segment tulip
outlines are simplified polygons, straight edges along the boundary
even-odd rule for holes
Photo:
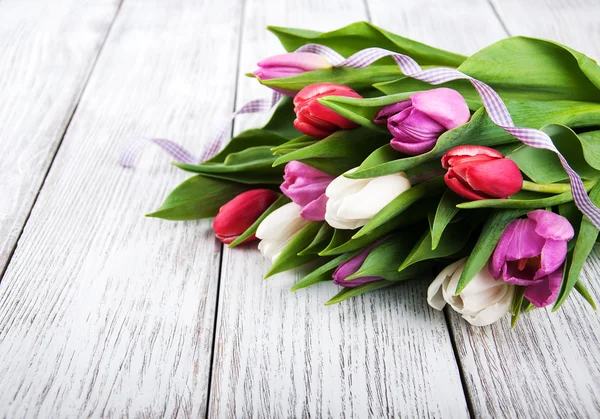
[[[301,217],[300,213],[303,208],[292,202],[279,208],[271,213],[261,222],[257,230],[256,235],[261,241],[258,246],[259,250],[266,256],[271,258],[274,263],[281,252],[298,231],[299,231],[310,221]]]
[[[277,193],[271,190],[263,189],[256,189],[242,193],[221,207],[213,222],[213,227],[216,237],[222,242],[226,244],[230,244],[246,231],[264,212],[278,197]],[[254,235],[244,241],[244,243],[257,239]]]
[[[282,192],[298,205],[302,207],[301,216],[306,219],[316,221],[321,221],[325,219],[325,212],[327,197],[324,191],[335,177],[298,161],[292,161],[286,164],[284,175],[284,182],[281,186]]]
[[[522,176],[518,167],[512,160],[503,157],[501,153],[491,148],[480,146],[458,146],[447,152],[442,158],[442,167],[448,170],[444,178],[446,184],[449,188],[462,197],[471,200],[476,200],[500,198],[506,198],[521,190],[523,182]]]
[[[411,184],[404,172],[374,178],[358,179],[350,179],[340,175],[330,183],[325,192],[328,199],[326,206],[325,219],[330,226],[339,229],[355,229],[363,226],[396,197],[410,188]],[[358,169],[354,168],[345,173],[352,173]]]
[[[298,75],[310,71],[331,68],[331,64],[322,56],[316,53],[298,52],[292,52],[277,55],[267,58],[257,63],[258,68],[253,74],[260,79],[267,80],[277,78],[283,78]]]
[[[494,323],[509,311],[512,301],[515,287],[510,284],[494,280],[488,270],[487,265],[477,273],[463,290],[457,296],[456,291],[458,283],[466,262],[466,257],[444,268],[430,285],[427,292],[427,299],[430,306],[441,311],[447,303],[469,323],[476,326],[484,326]]]
[[[361,277],[350,280],[346,280],[346,278],[354,274],[359,270],[366,259],[373,249],[379,245],[382,241],[378,241],[368,247],[360,253],[337,267],[332,276],[335,284],[348,288],[353,288],[371,282],[383,279],[383,278],[375,276],[369,276]]]
[[[361,98],[361,96],[353,90],[345,86],[331,83],[320,83],[307,86],[298,92],[294,99],[296,118],[293,125],[304,134],[318,138],[324,138],[336,131],[340,129],[350,129],[358,127],[358,125],[319,103],[318,99],[330,96],[340,96],[356,98]]]
[[[495,279],[501,279],[505,282],[525,286],[524,297],[537,307],[545,307],[555,301],[561,286],[563,269],[567,251],[567,242],[575,236],[573,228],[567,219],[550,211],[542,210],[536,210],[528,213],[526,219],[518,219],[509,223],[502,235],[492,256],[490,272]]]
[[[439,88],[431,90],[415,93],[408,100],[387,106],[379,111],[374,122],[380,124],[387,123],[388,129],[393,136],[390,144],[395,150],[411,156],[422,154],[433,149],[440,135],[469,121],[470,113],[467,104],[462,96],[457,91],[446,88]]]

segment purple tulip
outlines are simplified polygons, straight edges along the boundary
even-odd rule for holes
[[[574,230],[566,218],[552,212],[543,210],[535,210],[527,214],[527,218],[514,220],[506,228],[493,254],[490,266],[490,273],[496,280],[501,279],[506,282],[527,287],[523,296],[537,307],[544,307],[554,302],[561,287],[563,268],[567,252],[567,242],[574,237]]]
[[[332,276],[335,284],[348,288],[353,288],[371,282],[382,280],[383,278],[375,276],[369,276],[361,277],[350,280],[345,279],[358,271],[372,250],[382,242],[381,240],[372,244],[360,253],[337,267]]]
[[[258,79],[267,80],[277,78],[283,78],[298,75],[308,71],[331,68],[331,64],[322,56],[314,53],[295,52],[272,56],[261,61],[257,64],[259,68],[253,73]],[[288,96],[294,97],[297,92],[276,88],[273,89]]]
[[[470,113],[467,104],[462,96],[457,91],[446,88],[438,88],[432,90],[415,93],[408,100],[387,106],[379,111],[374,122],[380,124],[387,123],[388,130],[394,137],[391,141],[391,145],[395,150],[411,156],[422,154],[433,149],[440,135],[469,121]]]
[[[325,219],[325,214],[327,199],[325,192],[327,187],[335,177],[298,161],[291,161],[285,166],[284,175],[284,182],[281,186],[281,191],[295,203],[303,208],[301,214],[303,218],[314,221],[321,221]]]

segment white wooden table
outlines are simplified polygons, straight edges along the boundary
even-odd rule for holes
[[[288,290],[299,274],[289,273],[262,282],[268,263],[254,248],[227,250],[213,237],[210,221],[177,223],[144,218],[185,175],[169,165],[166,156],[150,150],[136,170],[122,170],[117,163],[119,152],[133,136],[148,135],[171,138],[196,151],[224,118],[245,101],[270,94],[243,75],[261,58],[281,51],[275,38],[263,29],[267,24],[330,30],[358,20],[368,20],[389,30],[443,48],[468,54],[506,36],[520,34],[555,39],[598,59],[600,52],[599,0],[327,0],[53,0],[0,0],[0,381],[0,416],[7,418],[35,417],[254,417],[258,418],[333,417],[598,417],[600,413],[600,317],[575,293],[557,314],[539,309],[522,317],[516,329],[511,331],[508,318],[490,328],[472,328],[453,313],[430,310],[425,300],[426,280],[410,282],[330,307],[322,305],[337,290],[329,283],[291,294]],[[584,267],[584,279],[594,296],[600,298],[598,251]],[[253,118],[237,121],[236,132],[257,122]]]

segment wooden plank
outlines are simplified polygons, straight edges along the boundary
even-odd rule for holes
[[[2,146],[2,158],[0,164],[0,272],[4,271],[5,266],[13,251],[22,229],[86,82],[90,72],[119,6],[120,0],[109,0],[102,2],[84,2],[77,0],[38,1],[2,0],[0,4],[0,140]]]
[[[324,284],[291,294],[288,289],[300,276],[298,272],[282,274],[267,281],[260,281],[270,264],[252,247],[224,250],[209,415],[213,417],[420,417],[424,416],[465,417],[469,415],[444,315],[429,308],[425,300],[427,281],[406,283],[396,288],[368,294],[332,307],[322,306],[338,289],[334,284]],[[240,63],[242,72],[251,71],[258,59],[281,51],[275,39],[263,29],[266,24],[329,30],[357,20],[364,20],[366,15],[361,2],[336,1],[313,3],[282,1],[251,0],[247,2]],[[442,20],[404,2],[389,13],[390,2],[369,2],[374,23],[406,35],[450,48],[454,39],[459,39],[460,52],[469,52],[501,37],[502,29],[488,4],[478,5],[477,12],[482,11],[474,32],[455,34],[460,25],[449,12]],[[270,94],[255,83],[240,79],[237,97],[238,103]],[[249,126],[248,122],[236,123],[236,131]],[[421,31],[424,27],[433,28],[434,35]],[[439,8],[447,2],[431,2]],[[467,2],[459,2],[464,9]]]
[[[508,316],[493,326],[482,328],[471,327],[453,312],[449,313],[453,332],[473,411],[477,417],[594,417],[600,415],[600,404],[597,397],[600,386],[600,318],[575,291],[558,312],[552,313],[549,308],[522,314],[515,329],[511,330]],[[599,13],[598,3],[594,1],[562,1],[538,0],[525,2],[501,0],[493,2],[501,18],[511,34],[521,34],[552,39],[588,53],[594,58],[600,57],[600,48],[593,42],[598,36],[598,26],[595,20]],[[597,301],[600,294],[600,287],[597,280],[600,275],[600,254],[596,248],[585,266],[582,279]]]
[[[234,85],[239,33],[240,0],[225,0],[217,2],[141,0],[126,0],[121,10],[43,187],[0,288],[0,358],[0,417],[176,417],[198,417],[205,416],[221,245],[214,239],[209,222],[176,223],[143,218],[143,214],[156,208],[172,187],[187,176],[168,164],[169,158],[156,152],[134,171],[118,167],[118,155],[132,136],[149,135],[172,138],[193,149],[233,110]]]

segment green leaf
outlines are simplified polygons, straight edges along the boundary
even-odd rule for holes
[[[339,303],[348,299],[365,293],[371,291],[378,289],[395,285],[399,282],[395,281],[389,281],[381,280],[364,284],[360,286],[353,288],[345,288],[324,304],[327,305],[331,305]]]
[[[357,166],[362,162],[365,156],[383,144],[389,142],[389,136],[371,131],[364,128],[338,131],[324,139],[314,144],[289,153],[280,157],[275,161],[274,166],[282,165],[294,160],[303,161],[306,163],[332,174],[341,173]]]
[[[381,176],[406,170],[432,160],[439,160],[446,152],[455,147],[466,143],[491,147],[518,141],[512,136],[493,124],[483,108],[475,112],[468,123],[446,132],[440,136],[435,146],[431,151],[417,156],[401,158],[401,154],[388,153],[387,157],[392,159],[384,162],[378,161],[376,165],[367,164],[369,158],[361,165],[359,170],[352,174],[351,178],[365,178]],[[573,128],[582,128],[597,125],[600,120],[600,104],[585,102],[559,101],[547,102],[523,102],[507,101],[506,105],[513,118],[516,126],[534,128],[538,129],[548,124],[560,124]]]
[[[455,206],[464,200],[451,190],[446,190],[441,198],[435,214],[434,221],[431,230],[431,249],[435,250],[445,229],[459,211],[459,209]]]
[[[396,79],[403,75],[396,64],[390,65],[372,66],[360,69],[352,68],[335,68],[305,72],[295,76],[264,80],[256,78],[263,85],[276,88],[294,91],[299,91],[305,87],[313,84],[326,82],[344,85],[358,91],[369,88],[375,83],[388,81]]]
[[[367,128],[384,133],[390,136],[389,132],[385,126],[375,124],[373,121],[377,113],[385,106],[407,100],[415,92],[409,92],[389,96],[385,96],[367,99],[363,99],[335,96],[331,96],[319,99],[319,103],[333,110],[337,113]]]
[[[191,220],[214,217],[217,214],[220,207],[241,193],[252,188],[250,185],[244,185],[224,180],[213,179],[200,175],[196,175],[183,182],[170,193],[160,208],[156,211],[146,215],[150,217],[160,218],[170,220]]]
[[[312,242],[309,245],[309,246],[298,253],[299,256],[302,256],[310,254],[317,254],[321,251],[327,246],[331,239],[334,233],[334,229],[326,223],[322,223],[319,231]]]
[[[493,208],[514,209],[534,209],[546,207],[550,207],[566,203],[573,201],[573,197],[571,191],[566,192],[548,197],[539,197],[540,194],[532,193],[528,191],[521,191],[506,199],[490,199],[466,202],[457,205],[458,208],[463,209]],[[590,190],[594,184],[590,182],[584,182],[584,187],[586,191]]]
[[[289,97],[283,97],[276,107],[270,119],[262,129],[276,134],[287,139],[292,139],[299,136],[300,132],[295,129],[293,122],[296,117],[294,110],[293,99]]]
[[[307,247],[314,239],[320,229],[322,222],[310,222],[297,233],[284,248],[271,267],[265,276],[265,279],[278,273],[295,268],[316,259],[319,255],[313,254],[299,256],[298,253]]]
[[[595,170],[600,170],[600,130],[596,130],[578,134],[578,138],[581,143],[585,159]]]
[[[599,232],[591,222],[587,216],[583,216],[581,222],[579,230],[569,263],[568,272],[563,280],[560,292],[553,307],[553,311],[557,311],[564,302],[579,279],[583,266],[595,243]],[[590,199],[596,206],[600,205],[600,182],[592,190],[590,194]]]
[[[465,219],[463,222],[455,223],[449,226],[442,237],[440,242],[436,249],[432,251],[432,236],[430,231],[427,231],[416,244],[404,260],[398,270],[401,271],[416,263],[421,261],[446,257],[453,255],[460,251],[468,241],[474,228],[480,224],[479,220]]]
[[[475,275],[481,270],[488,261],[494,250],[507,225],[513,220],[527,213],[528,210],[516,209],[514,210],[508,210],[496,211],[490,215],[483,227],[478,240],[471,254],[467,260],[457,286],[456,294],[461,293]]]
[[[587,289],[580,280],[575,285],[574,287],[579,293],[590,305],[593,309],[595,311],[597,310],[596,303]]]
[[[369,254],[358,271],[346,278],[346,280],[350,280],[367,276],[377,276],[390,281],[404,280],[409,278],[414,275],[416,271],[409,273],[398,271],[397,266],[398,261],[404,259],[408,254],[411,248],[412,240],[407,240],[403,237],[401,238],[394,236],[377,245]],[[418,271],[423,271],[422,267]]]
[[[277,209],[292,201],[288,197],[284,195],[280,195],[276,201],[271,204],[255,222],[240,236],[230,244],[229,243],[229,248],[232,248],[244,242],[248,238],[255,234],[260,224],[266,217]]]
[[[510,310],[511,316],[512,316],[511,321],[511,326],[513,329],[516,325],[521,311],[523,306],[523,297],[526,287],[522,286],[516,286]]]
[[[438,177],[419,184],[400,194],[381,210],[364,226],[355,234],[354,238],[359,238],[372,232],[377,228],[398,216],[418,200],[424,197],[433,195],[438,193],[445,188],[443,177]]]
[[[568,180],[568,176],[561,164],[557,155],[551,151],[524,146],[507,156],[515,162],[524,173],[536,183],[547,184]],[[578,136],[572,130],[565,126],[555,124],[551,124],[540,128],[551,137],[554,144],[566,159],[571,167],[584,179],[596,179],[600,178],[600,171],[595,170],[586,160],[581,143]],[[600,160],[591,162],[600,166]]]
[[[295,291],[299,289],[304,288],[319,282],[327,280],[332,281],[332,274],[339,265],[357,255],[362,249],[356,251],[343,254],[328,262],[310,273],[294,284],[290,291]]]
[[[379,47],[408,55],[422,65],[437,65],[455,67],[461,64],[466,57],[429,46],[391,33],[366,22],[356,22],[340,29],[329,32],[321,33],[307,30],[268,26],[269,30],[276,35],[286,50],[291,52],[308,43],[314,43],[327,46],[335,50],[342,55],[347,57],[363,49],[371,47]],[[374,65],[394,64],[392,58],[379,60]]]
[[[488,84],[505,100],[526,100],[549,101],[562,100],[599,101],[600,71],[597,64],[582,54],[554,42],[524,37],[512,37],[500,41],[471,55],[458,69],[462,72]],[[408,91],[425,90],[437,87],[411,79],[400,78],[396,81],[378,84],[374,87],[387,94]],[[444,86],[457,90],[465,97],[471,97],[474,92],[472,85],[464,79],[443,84]]]

